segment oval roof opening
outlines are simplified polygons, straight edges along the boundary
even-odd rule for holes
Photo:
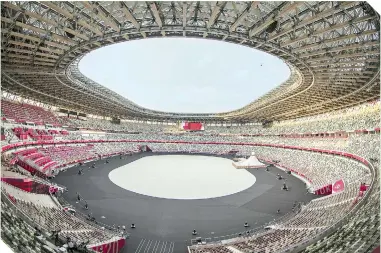
[[[203,39],[179,38],[155,38],[125,42],[104,47],[93,51],[86,55],[79,63],[79,69],[84,75],[98,83],[116,92],[137,104],[148,109],[168,112],[187,113],[219,113],[238,109],[248,104],[278,86],[289,78],[291,69],[280,59],[267,53],[247,47],[225,42]]]

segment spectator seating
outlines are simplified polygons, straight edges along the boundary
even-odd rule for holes
[[[49,195],[43,194],[37,194],[24,191],[5,182],[2,182],[2,190],[3,190],[8,194],[14,198],[20,200],[27,202],[33,203],[33,204],[38,206],[52,208],[56,207],[55,203]]]
[[[6,100],[2,100],[1,107],[2,112],[4,117],[13,119],[17,122],[34,122],[37,124],[51,124],[58,125],[59,123],[57,119],[54,114],[50,112],[45,110],[41,107],[36,106],[28,104],[22,104],[10,102]]]
[[[58,249],[44,237],[38,234],[37,230],[31,226],[22,219],[15,214],[8,204],[5,203],[3,199],[1,201],[1,236],[2,240],[16,252],[33,253],[52,253],[57,252]]]
[[[222,252],[277,252],[318,235],[351,211],[359,199],[359,187],[361,183],[371,184],[372,175],[367,167],[353,160],[336,156],[292,149],[285,149],[277,147],[240,145],[240,143],[256,143],[284,145],[342,151],[358,155],[366,159],[377,158],[380,150],[380,141],[376,129],[379,123],[379,101],[338,112],[290,121],[277,122],[270,128],[254,125],[233,126],[229,128],[222,126],[211,126],[202,133],[168,134],[166,131],[170,126],[127,122],[116,125],[107,120],[91,119],[84,121],[77,119],[66,119],[79,127],[103,129],[117,132],[90,133],[59,130],[52,131],[35,128],[20,127],[10,132],[15,136],[27,136],[22,141],[35,141],[40,136],[50,136],[54,139],[57,135],[64,140],[104,140],[105,142],[62,144],[39,145],[11,152],[41,169],[51,164],[55,169],[73,165],[83,160],[129,152],[137,152],[139,145],[147,145],[155,152],[182,152],[189,153],[200,152],[222,154],[235,150],[245,157],[253,152],[260,158],[267,160],[280,160],[279,166],[292,169],[308,177],[313,188],[317,189],[342,178],[345,183],[345,191],[314,200],[303,206],[300,211],[289,217],[272,223],[270,230],[256,233],[249,236],[236,238],[224,244],[196,246],[191,247],[191,252],[217,253]],[[343,224],[338,230],[305,249],[304,252],[336,252],[348,249],[360,252],[368,252],[377,245],[379,222],[379,182],[377,179],[365,205],[349,216],[347,224]],[[104,235],[103,230],[48,204],[47,199],[17,190],[6,184],[2,189],[14,198],[16,206],[36,221],[46,230],[61,229],[60,236],[64,237],[69,236],[81,241],[90,240],[92,244],[114,239],[116,235],[109,231]],[[330,131],[349,131],[348,135],[338,138],[310,138],[284,137],[283,134],[296,133],[316,133]],[[115,140],[135,140],[139,142],[110,142]],[[375,167],[379,167],[379,162],[375,160]],[[149,140],[159,140],[162,142],[149,142]],[[125,132],[139,132],[133,135]],[[214,144],[210,142],[220,142],[225,144]],[[9,132],[9,128],[5,128],[4,133]],[[186,142],[181,144],[175,143],[177,141]],[[371,131],[354,131],[364,129]]]
[[[52,200],[50,196],[42,194],[38,194],[28,193],[18,189],[3,182],[2,189],[13,201],[15,205],[26,214],[31,219],[38,222],[39,226],[47,231],[61,231],[59,235],[63,238],[67,238],[69,236],[79,242],[87,242],[90,244],[95,244],[112,239],[116,239],[118,235],[105,230],[100,229],[99,227],[90,225],[86,222],[60,209]]]

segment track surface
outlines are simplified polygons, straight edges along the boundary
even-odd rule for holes
[[[92,213],[97,220],[109,225],[125,225],[128,229],[131,223],[136,223],[136,229],[129,231],[131,235],[123,252],[134,253],[184,253],[192,238],[191,231],[196,228],[199,237],[210,238],[224,236],[244,231],[243,223],[248,222],[251,229],[263,225],[285,213],[291,211],[294,201],[308,202],[315,197],[306,193],[304,183],[274,167],[268,172],[263,169],[258,170],[254,169],[249,170],[257,179],[256,184],[241,192],[227,196],[209,199],[197,200],[178,200],[164,199],[141,195],[124,189],[111,182],[108,177],[109,171],[148,155],[161,155],[163,154],[141,153],[119,159],[119,157],[110,158],[110,162],[106,165],[105,160],[96,161],[96,169],[91,169],[89,164],[84,165],[84,175],[78,175],[78,167],[72,168],[56,177],[54,181],[67,187],[69,191],[64,196],[77,210],[86,213]],[[85,210],[82,205],[76,203],[76,192],[79,192],[89,205],[89,211]],[[275,177],[278,173],[287,178],[287,185],[291,188],[288,192],[281,190],[283,182]],[[281,209],[281,215],[276,214],[277,209]]]

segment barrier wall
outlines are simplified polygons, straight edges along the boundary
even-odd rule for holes
[[[127,240],[123,238],[116,241],[111,242],[95,246],[90,246],[91,249],[97,252],[106,253],[118,253],[122,250],[125,245],[126,241]]]
[[[325,196],[326,195],[331,195],[332,193],[332,184],[331,184],[324,186],[314,191],[314,194],[317,195]]]
[[[34,168],[28,164],[21,160],[17,160],[16,163],[16,164],[29,172],[33,175],[37,175],[37,176],[42,178],[46,178],[46,175],[43,173]]]
[[[1,181],[3,181],[11,185],[21,189],[28,192],[39,194],[49,194],[49,186],[44,184],[41,184],[32,180],[33,179],[23,178],[1,178]]]
[[[2,147],[2,153],[12,149],[36,145],[70,144],[93,143],[111,143],[120,142],[143,143],[160,143],[195,144],[205,144],[220,145],[253,146],[257,146],[270,147],[290,149],[307,151],[328,154],[337,155],[353,159],[359,161],[369,167],[369,163],[365,159],[356,155],[345,152],[332,150],[328,150],[315,148],[308,148],[277,144],[251,143],[229,142],[215,142],[177,141],[155,140],[99,140],[72,140],[48,141],[40,140],[42,141],[25,142],[21,142],[7,145]]]

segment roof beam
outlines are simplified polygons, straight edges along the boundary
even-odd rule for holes
[[[214,25],[220,14],[222,10],[226,4],[226,2],[217,2],[213,9],[208,21],[207,26],[208,30],[209,29]]]
[[[29,50],[20,49],[16,48],[10,48],[12,47],[8,48],[7,47],[7,51],[10,51],[19,53],[28,54],[32,55],[33,54],[49,58],[57,59],[60,57],[56,55],[42,53],[38,52],[36,52]]]
[[[67,43],[73,45],[77,43],[70,39],[68,39],[68,38],[54,33],[50,34],[50,32],[37,27],[25,24],[18,21],[16,21],[16,25],[20,27],[34,31],[44,36],[50,36],[55,39],[67,42]],[[11,19],[9,19],[2,17],[2,21],[7,22],[10,20]]]
[[[15,32],[11,32],[9,33],[11,36],[18,37],[24,39],[33,41],[37,43],[40,43],[41,41],[41,39],[39,38],[28,35],[23,34]]]
[[[379,51],[370,51],[365,54],[364,52],[360,53],[355,53],[351,54],[351,53],[336,55],[332,57],[331,56],[323,57],[316,58],[312,59],[305,60],[305,62],[310,63],[315,62],[319,62],[324,61],[324,63],[331,60],[345,58],[343,59],[354,58],[360,58],[367,57],[367,54],[374,55],[378,55],[379,53]],[[368,61],[368,60],[369,59],[365,60]],[[365,61],[364,59],[363,63]],[[371,60],[370,58],[369,60]]]
[[[24,9],[25,14],[26,14],[39,20],[46,23],[51,25],[57,28],[58,26],[59,28],[59,24],[54,21],[50,19],[47,19],[38,14],[25,10]],[[84,40],[89,40],[89,38],[85,35],[82,34],[67,27],[63,27],[63,29],[64,31],[74,35]]]
[[[347,45],[343,47],[337,47],[328,49],[323,49],[317,50],[313,52],[307,53],[300,52],[299,55],[300,58],[304,58],[318,55],[330,53],[343,51],[350,50],[354,50],[360,48],[364,48],[367,46],[379,46],[379,42],[378,40],[376,41],[369,41],[365,43],[361,44],[357,44]],[[365,55],[368,53],[364,53]]]
[[[42,51],[53,53],[60,55],[61,55],[65,52],[63,50],[59,50],[59,49],[56,50],[48,48],[42,47],[37,48]]]
[[[347,26],[362,22],[369,20],[374,18],[374,16],[366,16],[358,18],[349,21],[347,22],[339,23],[335,25],[329,26],[323,29],[314,31],[313,33],[303,36],[298,37],[297,39],[293,40],[283,43],[281,43],[281,46],[287,46],[303,41],[311,37],[312,36],[320,35],[320,34],[331,31],[343,28]]]
[[[344,9],[353,5],[355,3],[353,2],[340,2],[339,6],[336,8],[331,8],[326,11],[324,11],[307,19],[305,19],[301,22],[295,26],[291,28],[278,33],[271,36],[269,38],[270,41],[285,35],[291,32],[301,28],[307,25],[324,18],[328,16],[333,15],[338,12],[340,12]]]
[[[365,80],[361,80],[361,77],[359,78],[354,77],[350,78],[351,77],[346,78],[345,76],[341,77],[321,77],[317,80],[320,81],[318,82],[326,80],[329,81],[346,81],[351,82],[353,81],[363,83],[368,82]]]
[[[44,2],[46,1],[42,2],[40,2],[44,5],[50,8],[64,16],[70,19],[73,19],[74,17],[75,16],[66,10],[61,8],[54,3],[48,1]]]
[[[139,30],[140,28],[140,24],[138,22],[127,7],[122,1],[121,4],[121,9],[122,11],[125,15],[128,20],[133,24],[135,28]]]
[[[316,64],[310,65],[310,67],[328,66],[335,65],[355,64],[363,64],[373,62],[379,62],[379,59],[373,59],[359,60],[355,60],[351,59],[350,61],[344,61],[334,62],[330,62],[328,61]],[[334,58],[333,59],[334,61]]]
[[[121,1],[121,9],[122,11],[125,15],[128,20],[133,24],[135,28],[139,31],[141,26],[140,25],[140,24],[133,15],[123,1],[122,3]],[[145,32],[140,32],[143,37],[145,38],[146,36]]]
[[[115,31],[120,32],[120,29],[118,24],[117,24],[101,9],[99,5],[88,2],[83,1],[81,2],[80,2],[83,6],[92,12],[103,21],[110,27]],[[98,13],[95,13],[95,9],[96,11]]]
[[[43,42],[47,45],[57,48],[65,50],[69,50],[71,48],[62,44],[49,41],[48,41]]]
[[[88,23],[82,19],[78,19],[77,24],[78,24],[87,29],[91,31],[99,36],[103,36],[103,32],[102,32],[97,28]]]
[[[51,2],[41,2],[42,4],[46,6],[69,19],[73,19],[75,18],[73,14],[72,14],[66,10],[61,8],[55,4]],[[76,23],[87,29],[100,36],[104,35],[103,34],[100,30],[87,23],[87,22],[82,19],[79,18]]]
[[[356,73],[356,72],[369,74],[376,73],[372,71],[366,71],[363,69],[368,68],[368,66],[364,67],[355,67],[351,66],[353,67],[336,67],[320,69],[315,69],[314,71],[317,73],[327,73],[348,72],[352,72]]]
[[[55,60],[43,58],[39,57],[33,58],[33,55],[24,55],[9,53],[1,53],[1,56],[6,57],[15,58],[31,60],[35,59],[33,60],[48,62],[53,63],[57,62]]]
[[[34,37],[29,35],[22,34],[15,32],[10,32],[10,35],[24,39],[26,39],[37,42],[37,43],[41,43],[41,39],[39,38]],[[70,47],[63,45],[59,43],[55,43],[50,41],[45,40],[44,43],[50,46],[66,50],[69,50],[70,48]]]
[[[185,2],[183,2],[182,9],[183,27],[185,27],[187,22],[187,11],[186,13],[187,9],[187,3]]]
[[[295,1],[295,2],[291,4],[292,3],[289,3],[286,5],[280,10],[278,14],[279,16],[283,16],[284,15],[292,10],[296,9],[299,5],[304,4],[304,2],[302,1]]]
[[[129,40],[130,39],[128,35],[129,34],[124,34],[123,37],[127,40]]]
[[[55,75],[55,73],[53,72],[48,72],[48,70],[44,71],[40,71],[32,69],[24,68],[20,69],[14,68],[14,66],[5,65],[5,69],[4,69],[6,73],[15,73],[25,75]]]
[[[338,38],[327,39],[320,42],[323,43],[333,43],[339,41],[351,39],[355,38],[359,36],[368,35],[373,34],[378,32],[378,30],[377,29],[373,29],[371,30],[365,31],[359,34],[352,34],[336,37]],[[293,52],[297,52],[302,50],[314,48],[320,46],[320,43],[315,43],[311,44],[308,44],[308,45],[293,49]]]
[[[34,49],[36,48],[36,45],[26,43],[10,40],[9,39],[8,43],[19,46],[24,47],[26,47]]]
[[[235,21],[229,29],[229,32],[233,32],[241,23],[248,14],[259,5],[259,1],[253,1],[249,7],[245,9],[245,10]]]
[[[156,22],[161,29],[163,25],[162,23],[162,19],[161,21],[160,15],[155,2],[152,2],[150,5],[150,9],[151,9]]]
[[[253,27],[249,32],[249,37],[253,37],[255,35],[260,33],[264,30],[270,25],[285,14],[290,10],[296,8],[299,4],[300,6],[301,2],[292,3],[292,5],[291,2],[288,2],[284,4],[278,12],[273,13],[267,17],[268,18],[261,23],[258,27]]]
[[[319,78],[320,77],[328,76],[335,77],[357,78],[367,77],[368,78],[369,76],[362,72],[358,73],[350,72],[351,73],[345,72],[340,72],[340,74],[337,73],[339,72],[320,72],[322,73],[317,73],[315,76]]]
[[[6,62],[11,63],[17,63],[29,65],[33,62],[32,61],[31,59],[28,63],[28,61],[24,61],[12,59],[11,59]],[[50,66],[54,66],[54,64],[52,63],[48,63],[36,61],[33,61],[34,65]]]
[[[257,27],[255,27],[249,31],[249,37],[253,37],[255,35],[260,33],[264,30],[270,25],[274,22],[275,22],[276,15],[274,14],[272,14],[270,18]]]

